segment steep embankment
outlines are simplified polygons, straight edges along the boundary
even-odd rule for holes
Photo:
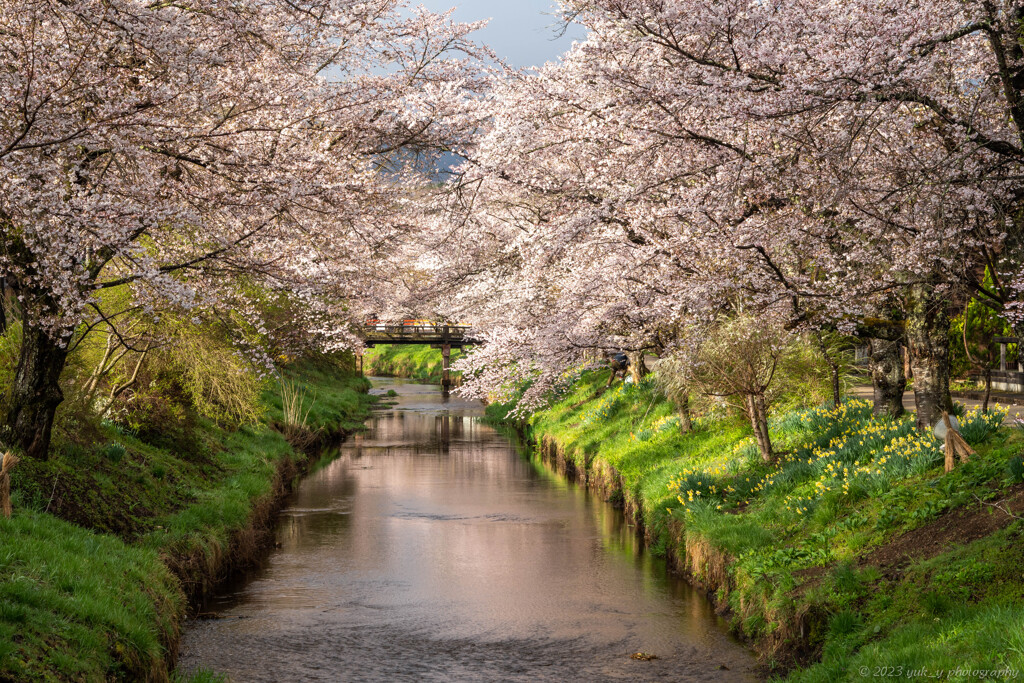
[[[532,417],[531,426],[542,457],[623,507],[642,527],[649,544],[711,594],[720,609],[730,615],[734,629],[753,642],[767,673],[804,681],[856,680],[881,673],[945,670],[947,680],[975,680],[979,671],[1024,670],[1024,547],[1020,537],[1024,527],[1024,433],[1018,429],[993,427],[1003,418],[970,413],[964,418],[964,434],[979,455],[945,475],[939,441],[916,433],[910,421],[875,421],[866,402],[850,401],[838,409],[821,408],[789,412],[772,419],[771,432],[780,455],[775,463],[762,463],[745,422],[730,416],[702,419],[691,433],[681,435],[672,405],[649,386],[617,386],[603,393],[606,372],[586,375],[554,405]],[[506,406],[490,406],[492,417],[505,417]]]
[[[0,517],[0,681],[167,680],[175,657],[179,632],[188,602],[210,590],[232,570],[256,559],[269,541],[272,518],[293,478],[309,466],[318,445],[360,426],[371,402],[367,381],[328,362],[305,361],[283,371],[299,389],[307,428],[288,430],[296,448],[274,426],[286,422],[279,385],[264,393],[266,412],[264,423],[229,430],[190,414],[177,414],[164,423],[133,428],[106,422],[89,445],[68,444],[46,462],[25,460],[14,470],[13,499],[16,512],[10,521]]]
[[[436,383],[441,381],[442,367],[442,359],[440,351],[427,345],[380,345],[366,351],[363,357],[364,370],[367,375],[407,378]],[[460,357],[461,353],[457,348],[451,351],[451,361],[453,362]],[[458,373],[453,373],[453,378],[458,381]]]

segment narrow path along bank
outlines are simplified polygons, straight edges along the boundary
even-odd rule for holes
[[[730,637],[706,600],[684,583],[669,576],[662,561],[643,551],[621,514],[601,499],[569,484],[524,456],[508,438],[481,421],[483,410],[479,404],[441,397],[438,387],[375,379],[376,392],[398,391],[397,405],[376,413],[363,431],[340,446],[337,458],[302,482],[282,515],[277,538],[281,546],[261,567],[206,606],[216,617],[191,623],[183,640],[181,670],[205,667],[240,681],[524,680],[751,680],[754,661],[747,650]],[[656,657],[646,661],[629,657],[638,651]]]
[[[1006,410],[1008,418],[1012,420],[1019,418],[1024,419],[1024,406],[1019,403],[1002,402],[999,394],[993,394],[989,404],[994,407],[999,404]],[[978,395],[983,396],[983,392],[970,391],[972,392],[953,392],[953,401],[961,403],[970,408],[978,408],[983,404]],[[872,400],[873,390],[871,386],[857,386],[851,391],[851,395],[860,399],[868,401]],[[906,390],[903,395],[903,406],[906,411],[916,411],[915,399],[913,390]],[[1014,398],[1015,402],[1021,400]]]

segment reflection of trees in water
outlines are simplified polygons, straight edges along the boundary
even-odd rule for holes
[[[351,470],[351,461],[340,457],[318,473],[304,481],[282,517],[278,527],[277,540],[284,548],[292,550],[318,546],[323,538],[341,537],[347,532],[351,524],[351,515],[342,513],[340,506],[347,505],[358,493],[358,480]]]
[[[449,455],[453,442],[463,442],[474,433],[475,422],[472,417],[445,412],[433,414],[408,414],[399,412],[385,417],[378,417],[372,422],[370,431],[360,438],[353,439],[348,450],[357,458],[369,452],[378,453],[396,450],[422,455],[436,454]]]
[[[744,653],[719,635],[711,606],[686,584],[669,578],[663,564],[640,549],[636,533],[619,512],[586,490],[540,478],[532,465],[507,439],[473,417],[456,411],[380,414],[340,447],[339,457],[305,480],[281,520],[278,537],[283,547],[269,570],[243,599],[241,613],[258,617],[242,624],[258,627],[258,632],[231,631],[228,622],[221,625],[225,646],[238,649],[239,672],[256,660],[267,666],[291,666],[370,667],[361,653],[369,651],[411,671],[443,650],[435,671],[471,671],[453,660],[452,647],[486,662],[513,662],[518,667],[533,667],[537,680],[566,680],[569,664],[549,652],[587,652],[590,665],[610,672],[634,665],[622,653],[644,649],[668,657],[678,651],[681,663],[722,658],[735,670],[745,665]],[[526,647],[537,667],[519,657]],[[501,634],[500,642],[470,634]],[[220,647],[206,638],[203,649]],[[266,662],[262,650],[276,650]],[[632,680],[630,668],[618,680]]]
[[[440,452],[444,455],[448,455],[452,441],[465,441],[467,435],[472,433],[472,427],[475,423],[471,417],[452,415],[447,412],[435,416],[435,433]]]

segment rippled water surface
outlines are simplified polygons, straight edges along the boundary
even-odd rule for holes
[[[219,618],[191,621],[184,635],[180,668],[186,672],[200,666],[228,675],[232,681],[445,681],[752,680],[753,657],[728,635],[704,598],[666,574],[662,563],[643,553],[620,513],[585,491],[566,484],[523,456],[507,438],[479,421],[480,404],[443,398],[437,387],[378,378],[374,391],[397,390],[399,404],[372,417],[368,430],[343,444],[338,458],[302,482],[280,520],[279,546],[261,567],[240,580],[204,609]],[[652,661],[636,661],[628,656],[638,650],[658,656]]]

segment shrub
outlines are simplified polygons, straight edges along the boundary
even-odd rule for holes
[[[118,423],[126,426],[126,432],[136,434],[139,439],[150,444],[175,450],[180,453],[197,453],[202,449],[197,440],[197,417],[188,397],[173,375],[165,375],[158,377],[145,377],[150,381],[140,382],[144,389],[124,395],[119,402]]]
[[[181,385],[189,396],[195,409],[201,414],[223,423],[234,424],[255,423],[262,415],[261,397],[265,384],[259,370],[241,356],[223,336],[201,329],[197,331],[182,327],[173,346],[168,351],[168,360],[180,376]]]
[[[9,394],[13,381],[19,357],[22,335],[22,328],[20,322],[13,322],[8,327],[5,333],[0,336],[0,393],[0,410],[6,411],[9,404]]]

